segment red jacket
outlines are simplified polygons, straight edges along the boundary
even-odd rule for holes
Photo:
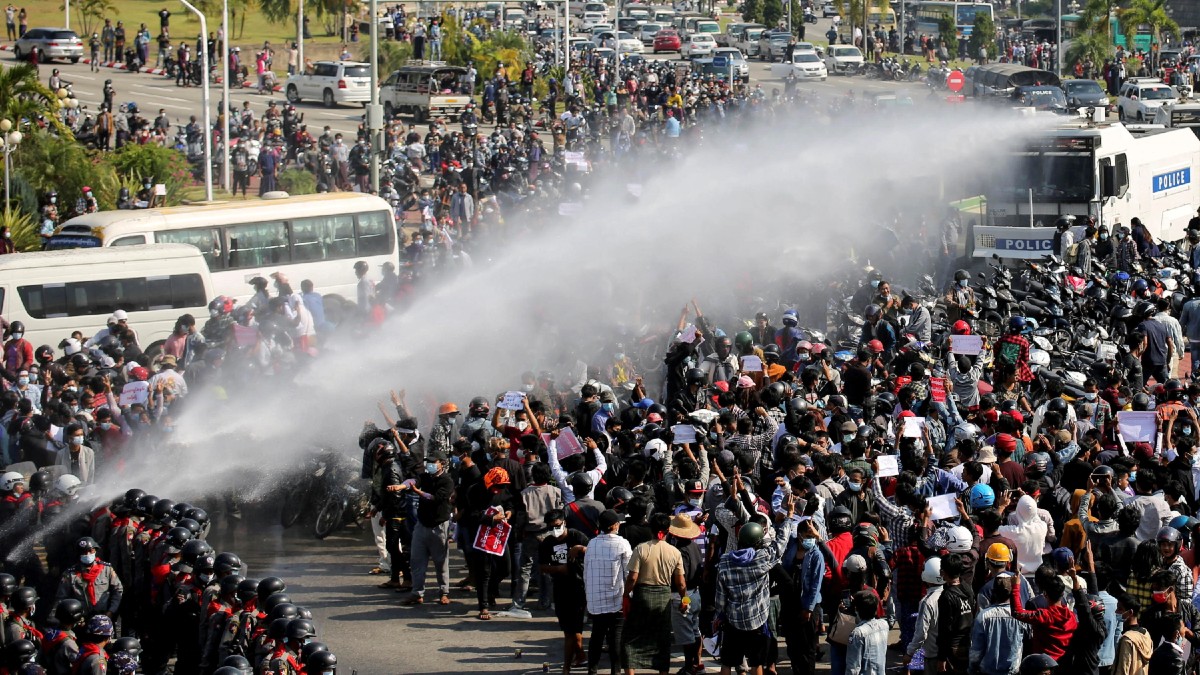
[[[1073,611],[1064,604],[1056,605],[1044,609],[1022,610],[1020,592],[1014,592],[1012,599],[1012,615],[1018,620],[1032,625],[1032,637],[1030,653],[1043,653],[1058,661],[1064,656],[1071,638],[1078,626],[1078,621]]]

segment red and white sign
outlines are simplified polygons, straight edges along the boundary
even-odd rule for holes
[[[480,526],[473,545],[475,549],[496,556],[504,555],[508,539],[511,533],[511,527],[505,520],[488,526]],[[496,507],[492,507],[484,512],[484,520],[487,521],[499,511]]]
[[[952,71],[947,77],[946,81],[947,87],[949,90],[956,93],[961,91],[965,84],[965,78],[962,72],[958,71]]]

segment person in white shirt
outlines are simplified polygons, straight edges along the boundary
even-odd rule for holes
[[[623,609],[626,570],[632,554],[629,542],[617,533],[623,517],[613,510],[606,510],[599,515],[598,522],[601,533],[589,542],[584,560],[584,576],[587,610],[592,619],[592,632],[588,648],[587,672],[596,672],[605,642],[611,659],[618,659],[622,631],[624,622]]]

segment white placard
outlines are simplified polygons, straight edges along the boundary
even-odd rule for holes
[[[671,427],[674,437],[673,443],[677,444],[692,443],[696,443],[696,428],[689,424],[678,424]]]
[[[925,417],[903,417],[903,422],[902,437],[921,438],[923,435],[922,431],[925,425]]]
[[[143,381],[132,381],[126,383],[121,390],[119,401],[119,405],[122,407],[135,404],[144,404],[148,401],[150,387],[149,382]]]
[[[956,494],[945,494],[936,496],[928,499],[928,504],[931,510],[931,519],[936,521],[949,518],[953,518],[959,515],[957,506],[955,502]]]
[[[559,204],[558,211],[559,215],[566,216],[574,216],[583,212],[583,204],[578,202],[563,202]]]
[[[165,184],[159,183],[154,186],[154,194],[157,196],[161,196],[165,197],[167,194],[167,188]]]
[[[887,477],[898,476],[900,472],[898,464],[898,458],[894,455],[879,455],[875,459],[878,468],[877,477]]]
[[[524,410],[525,393],[518,391],[508,391],[497,405],[498,408],[515,411]]]
[[[688,343],[690,344],[696,341],[697,333],[697,329],[695,325],[688,323],[681,333],[679,338],[681,342]]]
[[[1120,435],[1127,442],[1154,442],[1157,426],[1157,413],[1153,411],[1120,411],[1117,415]]]
[[[756,355],[746,355],[741,357],[741,370],[744,372],[763,372],[763,367],[762,360]]]
[[[970,355],[979,355],[983,349],[983,336],[977,335],[950,335],[951,349],[951,353],[955,354]]]

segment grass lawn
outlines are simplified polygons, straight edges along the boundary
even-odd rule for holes
[[[121,19],[129,32],[127,42],[132,43],[133,34],[144,22],[152,34],[151,54],[156,53],[159,21],[158,13],[164,6],[172,11],[170,26],[173,37],[194,40],[200,29],[199,21],[175,0],[111,0],[114,10],[110,15],[114,20]],[[295,37],[295,22],[271,23],[260,12],[252,11],[246,14],[244,28],[240,17],[234,16],[231,20],[233,30],[231,44],[245,49],[263,45],[263,40],[270,41],[277,50]],[[61,26],[65,22],[60,0],[26,0],[13,3],[19,7],[24,6],[29,15],[28,25],[32,27]],[[306,57],[312,49],[312,57],[322,58],[335,56],[341,44],[340,36],[325,36],[323,21],[313,15],[308,24],[313,37],[305,41]],[[220,0],[212,0],[215,11],[207,17],[209,31],[215,33],[220,23]],[[72,9],[71,27],[83,36],[86,50],[87,37],[83,35],[83,25],[78,13]],[[92,20],[93,30],[98,32],[104,21]],[[365,51],[366,40],[351,47],[356,53],[361,44]],[[276,64],[280,62],[277,55]]]

